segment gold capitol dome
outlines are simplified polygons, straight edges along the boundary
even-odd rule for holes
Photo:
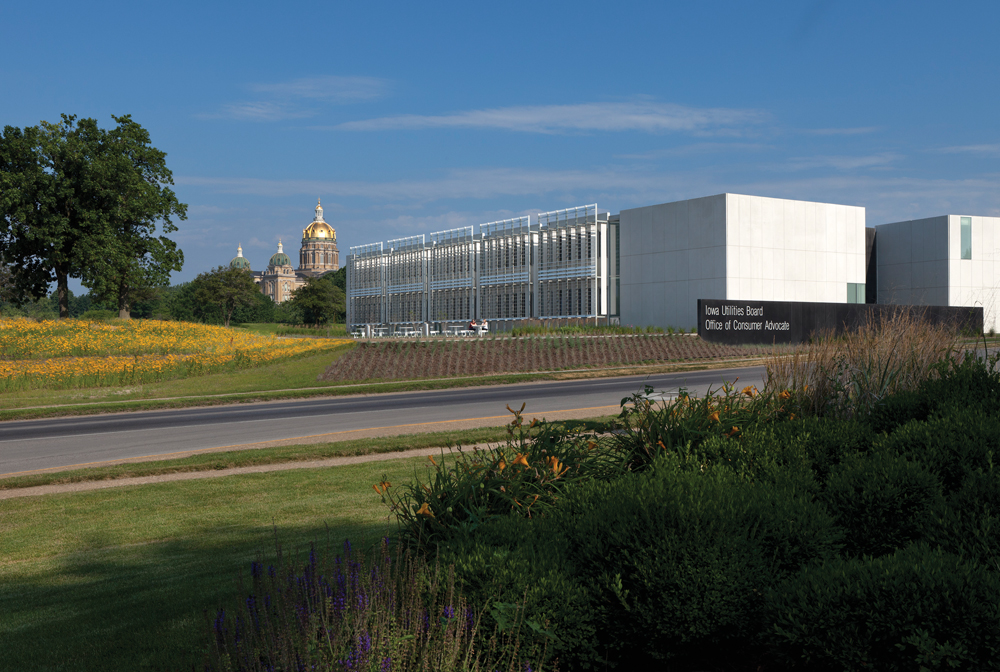
[[[303,231],[303,242],[316,239],[323,240],[336,241],[336,231],[323,219],[323,210],[319,198],[315,211],[315,216],[314,221],[307,226]]]

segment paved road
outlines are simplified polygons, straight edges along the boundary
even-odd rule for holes
[[[0,423],[0,475],[28,471],[57,468],[263,442],[333,440],[339,435],[358,430],[386,430],[385,434],[399,433],[402,425],[409,431],[420,431],[420,426],[438,422],[477,421],[467,426],[503,424],[510,417],[504,406],[515,408],[526,402],[525,416],[529,417],[575,410],[578,418],[608,412],[624,398],[648,383],[658,391],[671,391],[683,386],[696,395],[739,377],[741,384],[763,384],[764,367],[746,368],[583,380],[305,400]]]

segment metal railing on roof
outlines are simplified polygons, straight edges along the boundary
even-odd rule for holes
[[[473,226],[467,226],[436,232],[429,234],[432,244],[456,243],[467,242],[474,240]]]
[[[521,216],[521,217],[506,219],[488,223],[480,224],[480,234],[485,237],[515,233],[529,232],[530,230],[530,216]]]
[[[425,245],[425,234],[418,235],[395,239],[388,240],[386,244],[392,251],[400,251],[423,248]]]
[[[597,204],[580,206],[537,214],[537,220],[540,227],[551,227],[568,226],[578,224],[593,223],[597,223]]]
[[[383,244],[380,242],[349,247],[351,256],[364,256],[381,255],[383,251]]]

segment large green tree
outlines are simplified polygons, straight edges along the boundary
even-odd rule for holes
[[[176,230],[170,217],[186,218],[186,208],[166,185],[172,184],[172,176],[165,163],[165,154],[150,145],[148,132],[128,116],[113,117],[118,126],[109,130],[100,129],[96,120],[63,115],[60,123],[43,122],[23,130],[7,126],[0,137],[0,261],[17,266],[16,284],[21,302],[43,294],[54,279],[60,317],[69,317],[68,278],[79,278],[99,300],[114,304],[122,317],[128,318],[131,302],[148,295],[151,287],[166,284],[171,270],[180,270],[184,256],[173,241],[155,232],[159,224],[164,235]]]
[[[293,292],[292,305],[300,311],[304,322],[319,325],[334,321],[345,311],[345,293],[333,283],[333,279],[328,276],[318,278],[309,278],[303,285]]]
[[[260,291],[249,271],[227,266],[220,266],[210,272],[199,274],[191,284],[194,290],[194,296],[197,311],[202,312],[208,307],[220,311],[225,325],[228,328],[232,316],[237,307],[251,305]]]

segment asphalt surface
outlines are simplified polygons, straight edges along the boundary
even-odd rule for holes
[[[622,399],[650,384],[657,392],[674,392],[683,386],[696,395],[739,377],[740,385],[763,385],[764,367],[551,382],[275,402],[0,423],[0,475],[79,466],[118,460],[156,456],[170,457],[182,453],[279,441],[309,443],[319,440],[332,441],[362,429],[373,435],[426,431],[439,423],[466,423],[453,427],[502,425],[511,417],[505,407],[519,408],[524,402],[526,418],[560,414],[582,417],[612,413]],[[448,429],[447,424],[432,429]]]

